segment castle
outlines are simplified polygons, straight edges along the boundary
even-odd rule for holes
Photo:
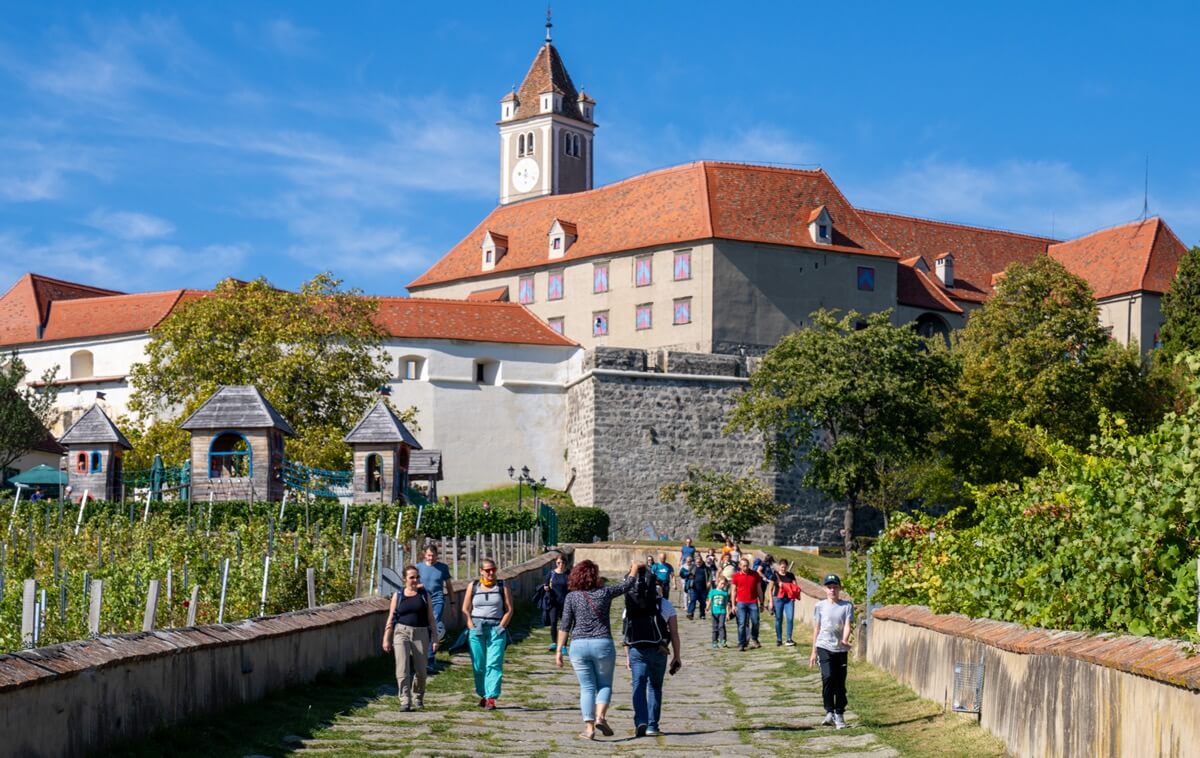
[[[681,479],[690,463],[737,471],[759,470],[762,444],[751,435],[724,435],[722,428],[758,357],[820,307],[867,312],[891,309],[896,323],[912,323],[923,334],[947,337],[990,297],[996,278],[1009,263],[1049,255],[1090,283],[1099,302],[1101,321],[1115,340],[1153,349],[1162,320],[1160,304],[1186,248],[1161,218],[1149,218],[1066,241],[857,209],[824,171],[704,161],[655,171],[593,188],[597,101],[576,88],[548,34],[519,88],[501,98],[499,125],[499,204],[428,270],[408,285],[411,298],[381,297],[379,318],[394,376],[391,389],[397,406],[417,406],[420,444],[443,451],[446,495],[507,483],[509,466],[527,466],[552,487],[569,490],[577,504],[608,509],[615,537],[693,533],[693,515],[657,501],[658,486]],[[124,294],[28,274],[0,298],[0,349],[18,349],[34,375],[55,364],[69,372],[60,403],[68,427],[102,389],[114,419],[124,412],[130,366],[141,358],[152,327],[202,292]],[[798,485],[799,472],[759,472],[793,508],[760,538],[791,544],[837,543],[841,509]]]

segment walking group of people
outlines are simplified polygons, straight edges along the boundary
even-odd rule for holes
[[[736,618],[738,651],[759,647],[760,612],[765,608],[775,619],[776,646],[793,646],[794,607],[801,590],[787,560],[775,561],[771,555],[751,559],[731,540],[719,552],[699,553],[689,538],[680,552],[677,572],[664,552],[633,563],[622,581],[606,584],[596,564],[586,559],[571,567],[561,553],[547,573],[540,591],[543,621],[549,628],[557,667],[569,660],[580,685],[580,711],[585,727],[578,737],[588,740],[615,734],[607,719],[618,652],[610,624],[611,602],[623,596],[621,641],[631,678],[635,736],[659,735],[664,680],[682,667],[679,615],[669,598],[672,585],[682,594],[688,620],[711,618],[711,647],[727,647],[726,623]],[[427,675],[444,632],[443,609],[455,599],[448,566],[438,561],[436,548],[430,546],[421,565],[405,567],[403,589],[393,595],[384,633],[383,650],[394,651],[402,709],[422,709]],[[464,590],[462,606],[480,708],[494,709],[501,692],[504,659],[514,607],[509,588],[498,578],[495,561],[481,560],[479,577]],[[841,581],[835,574],[824,578],[826,598],[815,605],[810,667],[820,664],[826,725],[845,728],[846,680],[853,607],[840,596]]]

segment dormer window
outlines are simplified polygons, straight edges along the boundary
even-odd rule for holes
[[[556,112],[561,112],[562,108],[562,97],[560,94],[549,92],[551,93],[543,93],[540,97],[541,113]]]
[[[548,253],[551,260],[563,257],[577,238],[577,229],[573,223],[555,219],[548,233],[549,245]]]
[[[832,243],[833,222],[825,206],[821,205],[809,214],[808,223],[810,236],[813,242],[817,244],[828,245]]]
[[[491,271],[507,251],[507,236],[488,231],[484,236],[481,247],[481,256],[482,270]]]

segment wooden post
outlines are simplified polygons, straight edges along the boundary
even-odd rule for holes
[[[364,523],[361,528],[361,534],[358,543],[357,567],[356,567],[354,584],[355,592],[354,597],[359,597],[362,593],[362,580],[365,569],[364,564],[366,560],[366,544],[368,536],[368,526]]]
[[[92,580],[91,587],[88,620],[88,631],[89,637],[97,637],[100,633],[100,621],[102,604],[103,580]]]
[[[265,615],[265,611],[267,599],[269,576],[271,557],[268,553],[264,558],[264,565],[259,614],[260,617]]]
[[[171,626],[173,621],[173,570],[168,567],[166,578],[166,601],[168,618],[167,621],[167,627]]]
[[[341,521],[342,537],[346,536],[348,527],[348,515],[349,501],[343,503],[342,522]]]
[[[223,623],[223,619],[226,599],[228,578],[230,563],[230,559],[226,558],[223,562],[221,576],[221,586],[219,603],[218,624]]]
[[[80,506],[78,514],[76,527],[74,532],[75,536],[78,536],[81,526],[86,503],[90,494],[90,490],[85,489],[85,491],[80,501]]]
[[[368,586],[368,595],[374,594],[375,589],[375,582],[377,567],[380,558],[381,538],[382,535],[380,519],[377,518],[375,533],[372,548],[372,560],[370,570]]]
[[[401,529],[404,513],[403,506],[398,507],[398,512],[394,536],[395,541],[399,541],[401,536]]]
[[[192,587],[190,600],[188,609],[186,626],[191,627],[195,626],[195,622],[198,602],[198,596],[200,588],[198,584]]]
[[[459,542],[457,533],[455,533],[452,542],[452,578],[456,585],[460,578],[459,565]],[[0,572],[2,572],[2,568],[0,568]],[[2,584],[2,580],[0,580],[0,584]]]
[[[23,585],[22,610],[21,630],[22,646],[26,648],[34,647],[35,638],[36,588],[36,581],[32,579],[26,579]]]
[[[315,570],[312,568],[306,568],[306,579],[308,606],[311,609],[317,607],[316,601],[315,582]]]
[[[147,632],[152,631],[154,627],[160,588],[160,580],[152,579],[149,583],[143,620],[142,631]]]
[[[289,490],[285,487],[280,509],[279,518],[278,516],[282,528],[282,524],[284,517],[286,508],[289,494]]]
[[[148,522],[148,518],[150,510],[151,496],[152,492],[147,490],[144,508],[143,519],[144,524]]]

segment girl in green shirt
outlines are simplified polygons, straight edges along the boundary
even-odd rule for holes
[[[716,587],[708,592],[706,607],[711,616],[712,622],[712,648],[727,647],[726,626],[730,605],[730,593],[728,589],[728,581],[722,577],[718,579]]]

